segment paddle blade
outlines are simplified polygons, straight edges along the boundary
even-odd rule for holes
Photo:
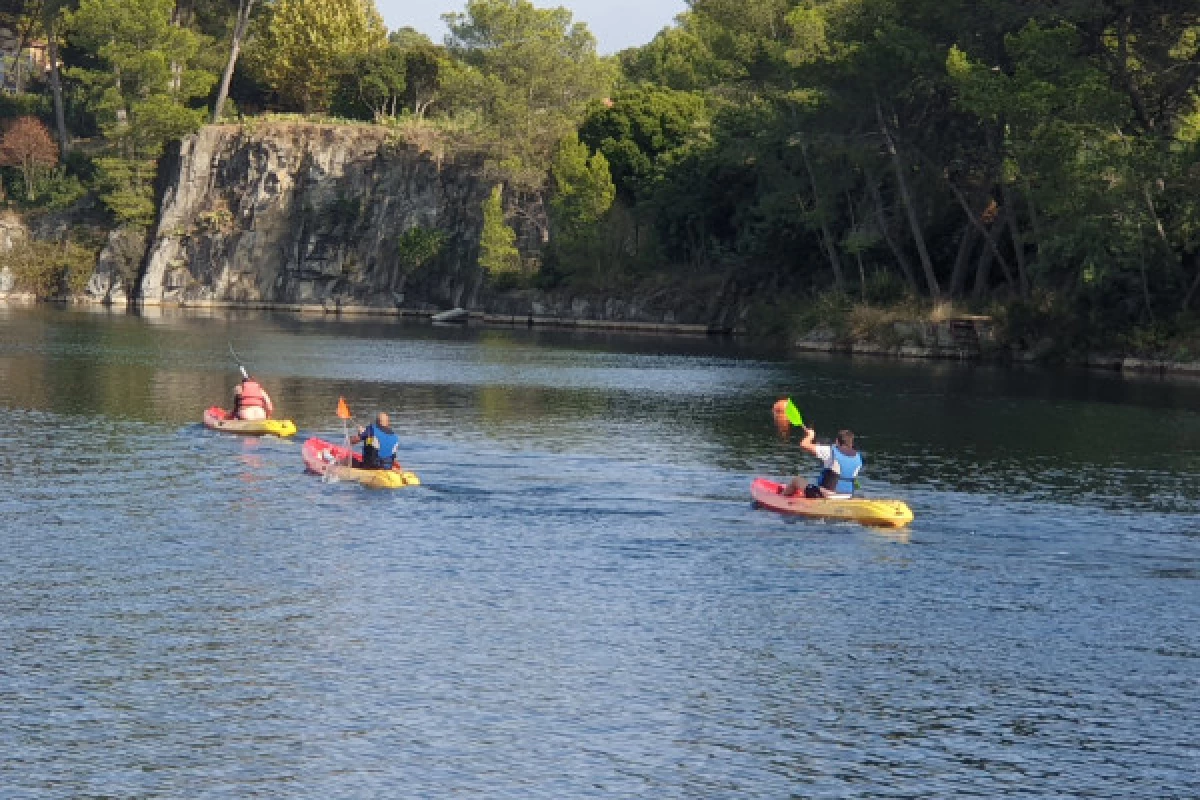
[[[344,420],[348,420],[351,419],[351,413],[343,397],[339,397],[337,409],[337,417]]]
[[[798,409],[790,398],[788,398],[785,410],[786,416],[788,420],[793,426],[804,427],[804,421]]]

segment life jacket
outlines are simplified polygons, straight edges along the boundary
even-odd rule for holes
[[[831,446],[833,466],[822,471],[818,479],[818,485],[825,489],[838,494],[852,495],[855,489],[855,479],[861,471],[863,464],[862,454],[857,452],[852,456],[847,455],[840,450],[837,444]]]
[[[237,402],[237,406],[234,410],[235,413],[244,408],[251,408],[256,407],[264,409],[269,415],[273,410],[261,385],[252,380],[245,380],[241,385],[242,390]]]
[[[363,467],[367,469],[392,469],[394,464],[399,444],[399,437],[389,428],[371,424],[364,430],[363,443]]]

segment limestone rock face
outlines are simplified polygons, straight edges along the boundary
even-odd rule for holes
[[[137,228],[120,228],[109,233],[106,243],[99,255],[95,269],[84,292],[84,299],[89,302],[111,305],[123,305],[129,301],[129,287],[135,284],[147,243],[145,233]]]
[[[161,215],[150,242],[140,281],[140,301],[147,305],[211,301],[252,303],[384,306],[473,306],[483,280],[476,261],[483,202],[491,187],[478,163],[442,163],[431,155],[392,141],[385,127],[271,123],[250,129],[229,125],[209,126],[184,140],[173,169],[167,170]],[[434,260],[415,268],[401,257],[401,237],[415,227],[441,232],[444,244]],[[110,293],[112,282],[104,276],[95,289]]]
[[[10,212],[0,213],[0,254],[7,252],[23,240],[28,237],[29,233],[22,221],[17,215]],[[0,300],[15,292],[15,279],[11,271],[6,266],[0,269]]]

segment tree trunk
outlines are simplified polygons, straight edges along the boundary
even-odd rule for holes
[[[996,233],[1003,228],[996,223],[1001,223],[1007,215],[1007,209],[1001,209],[997,218],[990,231],[973,212],[967,199],[961,190],[951,181],[947,179],[947,184],[965,212],[972,225],[986,237],[985,245],[992,251],[992,256],[999,261],[1006,280],[1012,286],[1014,282],[1011,269],[1006,260],[999,251]]]
[[[982,299],[986,293],[990,282],[991,265],[999,254],[996,241],[1000,233],[1005,227],[1005,222],[1003,218],[1007,212],[1002,209],[994,222],[991,231],[983,230],[987,240],[980,256],[977,266],[973,291],[974,299]]]
[[[1193,297],[1200,289],[1200,255],[1192,259],[1196,267],[1196,276],[1184,298],[1181,305],[1181,310],[1186,313],[1190,308]]]
[[[941,291],[925,242],[919,219],[916,212],[907,183],[903,160],[887,126],[879,101],[876,98],[876,110],[878,120],[888,153],[892,160],[897,182],[897,186],[918,252],[924,274],[931,296],[935,300],[940,299]]]
[[[48,2],[44,7],[44,24],[48,45],[48,56],[50,64],[50,81],[52,92],[55,120],[61,156],[65,159],[70,149],[70,141],[66,126],[64,104],[59,63],[59,53],[55,23],[57,9]]]
[[[960,297],[965,290],[970,256],[974,246],[978,233],[975,227],[968,221],[964,228],[960,241],[959,248],[953,269],[949,291],[951,297]]]
[[[878,183],[874,178],[868,176],[867,185],[875,204],[877,222],[881,232],[900,268],[911,291],[915,294],[919,294],[919,288],[912,268],[907,258],[892,236],[889,223],[887,219]]]
[[[1009,210],[1007,217],[1007,222],[1013,244],[1018,275],[1019,290],[1022,297],[1029,297],[1031,286],[1024,250],[1024,243],[1012,198],[1012,194],[1007,184],[1001,178],[1001,190],[1005,205]]]
[[[248,28],[249,20],[254,0],[240,0],[237,17],[234,28],[229,57],[223,75],[210,120],[213,125],[219,122],[229,91],[243,38]]]
[[[802,144],[800,148],[806,169],[809,176],[819,221],[822,241],[834,275],[835,285],[838,292],[845,292],[844,277],[836,243],[832,235],[823,209],[815,175],[807,151],[807,145]]]

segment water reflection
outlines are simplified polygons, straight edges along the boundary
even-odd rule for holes
[[[35,796],[222,796],[357,797],[395,794],[536,797],[701,797],[1194,796],[1199,793],[1192,754],[1200,623],[1197,406],[1195,387],[1097,376],[829,360],[779,361],[742,343],[533,332],[438,329],[392,322],[241,314],[132,316],[0,309],[0,710],[0,794]],[[202,408],[226,400],[237,371],[226,351],[230,340],[303,433],[339,435],[338,394],[360,418],[388,409],[424,486],[387,494],[303,475],[296,442],[223,436],[198,425]],[[749,476],[813,466],[774,430],[769,405],[782,394],[794,397],[821,432],[853,426],[868,450],[868,491],[901,495],[918,511],[914,528],[899,533],[787,519],[750,508]]]

